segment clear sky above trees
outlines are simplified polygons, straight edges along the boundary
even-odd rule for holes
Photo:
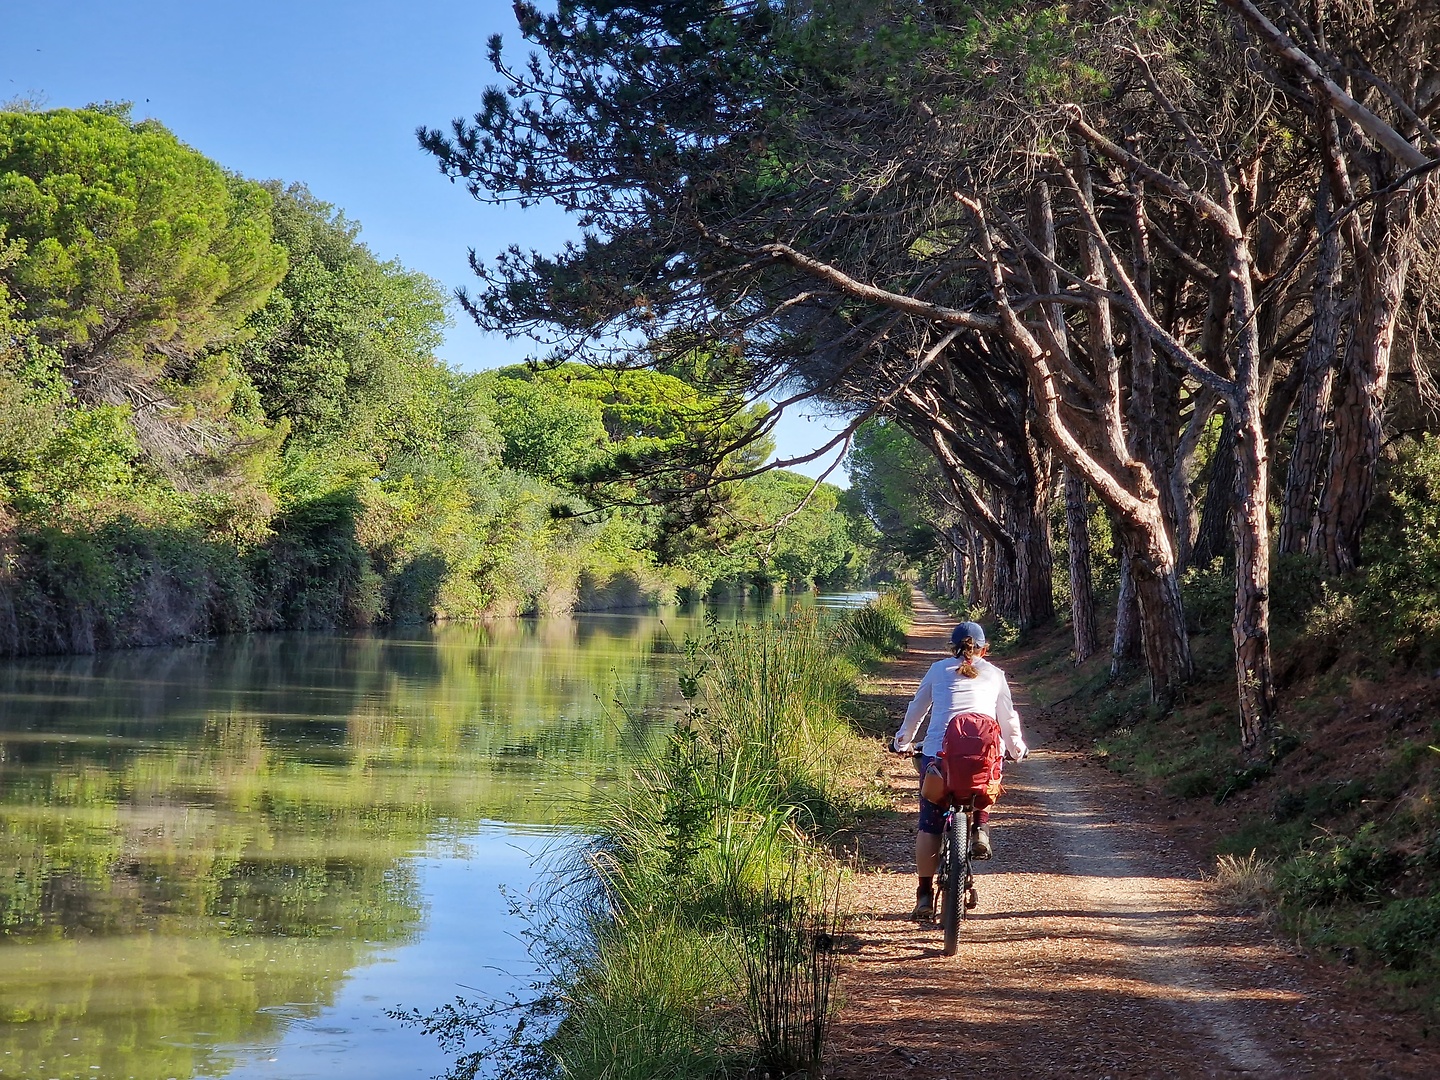
[[[131,100],[136,118],[155,116],[183,140],[227,167],[253,178],[299,181],[365,227],[361,237],[381,259],[395,258],[452,288],[470,283],[466,247],[488,259],[511,243],[553,252],[575,228],[559,212],[545,208],[522,211],[479,205],[440,176],[431,158],[416,149],[415,126],[441,126],[478,108],[482,89],[494,80],[483,55],[487,36],[499,32],[515,47],[520,44],[509,0],[418,0],[402,5],[373,0],[278,3],[271,0],[238,8],[169,0],[56,0],[52,3],[8,5],[0,41],[0,101],[31,96],[47,107],[79,107],[94,101]],[[536,348],[533,342],[483,334],[461,315],[449,331],[442,355],[467,370],[516,363]],[[816,423],[795,416],[777,433],[781,457],[804,452],[828,439]]]

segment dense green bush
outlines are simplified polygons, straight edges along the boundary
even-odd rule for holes
[[[1282,894],[1288,902],[1301,907],[1312,907],[1347,902],[1373,901],[1382,897],[1390,883],[1403,864],[1402,858],[1380,840],[1374,822],[1363,824],[1351,837],[1336,835],[1326,837],[1281,866],[1278,881]]]
[[[1325,598],[1325,582],[1320,563],[1307,555],[1278,555],[1271,562],[1271,615],[1276,626],[1289,630],[1304,629],[1317,607]]]
[[[1233,619],[1235,588],[1233,566],[1227,566],[1223,559],[1216,559],[1207,567],[1191,566],[1183,573],[1181,583],[1188,631],[1193,634],[1227,632]]]
[[[362,508],[354,492],[339,491],[294,506],[275,520],[275,538],[250,556],[261,608],[260,625],[264,628],[326,629],[370,625],[383,613],[383,583],[374,570],[368,553],[356,537],[356,522]]]
[[[1433,660],[1440,637],[1440,438],[1428,433],[1409,446],[1386,468],[1365,535],[1363,580],[1357,584],[1357,599],[1365,621],[1389,632],[1397,657],[1411,663]]]
[[[254,594],[234,547],[206,540],[193,529],[150,526],[121,517],[93,531],[77,532],[51,526],[17,532],[5,572],[0,575],[0,624],[0,655],[52,652],[91,652],[98,649],[180,642],[219,633],[251,629],[254,612]]]
[[[1367,938],[1367,945],[1387,966],[1402,970],[1409,970],[1440,959],[1440,895],[1421,898],[1400,900],[1385,906],[1374,921]]]

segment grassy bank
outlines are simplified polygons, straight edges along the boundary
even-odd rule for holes
[[[580,825],[588,839],[558,865],[559,899],[543,912],[535,943],[548,973],[540,1000],[496,1009],[461,1004],[417,1021],[455,1046],[470,1045],[449,1075],[628,1079],[632,1078],[820,1075],[838,935],[844,922],[838,892],[845,869],[825,840],[873,802],[877,747],[850,726],[857,676],[863,666],[902,649],[911,614],[909,591],[895,591],[840,619],[805,613],[754,626],[714,627],[704,641],[688,642],[681,683],[690,705],[659,747],[585,809]],[[526,1016],[517,1033],[513,1023],[515,1008]]]

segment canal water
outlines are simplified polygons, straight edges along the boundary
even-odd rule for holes
[[[546,852],[564,841],[574,802],[624,768],[682,707],[674,679],[680,644],[704,633],[702,610],[445,625],[391,634],[260,634],[182,647],[0,663],[0,1078],[73,1078],[426,1078],[443,1072],[448,1062],[433,1039],[388,1017],[392,1008],[430,1010],[461,996],[476,1000],[523,988],[536,975],[511,905],[528,903]],[[750,619],[775,609],[718,610],[721,620]],[[852,595],[820,599],[829,607],[853,604]]]

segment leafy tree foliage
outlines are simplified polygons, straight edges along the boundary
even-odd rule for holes
[[[504,441],[503,462],[512,468],[559,483],[569,482],[593,462],[609,439],[603,420],[599,401],[570,393],[563,383],[552,377],[531,378],[522,369],[489,381],[497,404],[496,421]]]
[[[132,124],[122,108],[0,115],[0,453],[0,651],[73,650],[174,640],[233,629],[328,626],[652,604],[683,588],[696,596],[716,588],[806,584],[851,568],[845,522],[824,490],[789,527],[767,534],[734,525],[779,517],[778,481],[750,478],[772,447],[750,431],[765,413],[700,378],[711,358],[692,350],[668,371],[601,371],[578,365],[463,374],[436,359],[448,305],[437,283],[376,256],[359,240],[359,226],[300,185],[256,184],[228,175],[153,123]],[[693,490],[724,479],[735,489]]]
[[[843,581],[856,556],[856,544],[844,515],[838,512],[840,491],[831,484],[817,486],[807,477],[782,470],[759,475],[748,482],[737,497],[737,513],[747,515],[754,529],[758,524],[760,572],[770,578],[793,586]],[[774,521],[778,526],[766,526]]]
[[[149,518],[186,517],[186,509],[170,487],[147,468],[126,407],[102,404],[82,405],[64,375],[58,351],[41,343],[32,325],[15,314],[19,308],[0,281],[0,528],[4,525],[6,508],[38,523],[83,525],[101,520],[122,504]]]
[[[271,195],[274,238],[287,254],[288,271],[261,308],[246,321],[250,337],[239,351],[244,369],[257,390],[266,417],[288,419],[296,436],[314,442],[371,440],[386,405],[423,389],[411,385],[432,367],[447,319],[446,299],[439,283],[392,262],[380,262],[358,238],[359,226],[298,183],[285,187],[273,182],[265,186]]]
[[[224,350],[236,341],[245,318],[260,305],[285,269],[284,252],[271,241],[270,195],[258,185],[233,176],[182,143],[155,121],[131,123],[125,110],[86,109],[31,113],[0,112],[0,231],[17,254],[0,273],[19,301],[19,311],[41,344],[54,348],[82,403],[128,406],[145,447],[170,460],[227,435],[216,423],[227,410],[238,380]]]
[[[847,462],[853,493],[876,526],[883,544],[907,563],[918,564],[933,556],[942,541],[938,534],[956,515],[943,501],[944,482],[933,459],[915,439],[893,422],[873,421],[860,428]]]
[[[980,4],[605,3],[571,0],[548,14],[519,3],[518,24],[537,53],[515,66],[494,41],[490,57],[501,79],[473,118],[420,136],[445,171],[483,199],[556,202],[582,216],[587,238],[550,256],[511,249],[478,269],[485,289],[467,305],[481,323],[547,330],[561,346],[653,364],[704,341],[726,343],[716,380],[762,392],[781,384],[840,403],[856,420],[890,416],[931,450],[959,509],[982,537],[990,604],[1036,624],[1052,614],[1047,504],[1060,464],[1077,481],[1071,502],[1083,523],[1087,486],[1108,511],[1122,556],[1116,659],[1141,643],[1155,696],[1167,700],[1194,671],[1179,578],[1194,546],[1199,492],[1212,521],[1231,524],[1235,595],[1232,629],[1241,742],[1255,750],[1270,736],[1275,707],[1269,632],[1271,453],[1298,412],[1286,509],[1288,546],[1303,534],[1333,573],[1353,569],[1380,451],[1395,329],[1411,304],[1407,287],[1433,201],[1425,191],[1439,145],[1427,123],[1437,104],[1435,21],[1417,4],[1312,6],[1230,0],[1193,6],[1006,1]],[[1199,447],[1216,413],[1224,414],[1224,442],[1206,478],[1196,477]]]

